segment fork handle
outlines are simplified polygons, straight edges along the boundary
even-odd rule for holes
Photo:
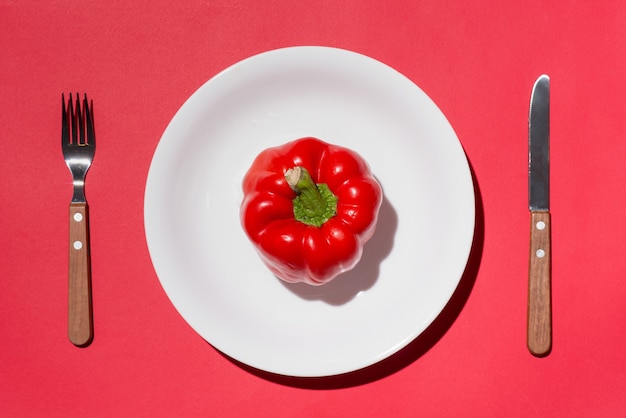
[[[81,347],[89,345],[93,338],[93,319],[91,285],[90,254],[88,208],[86,203],[71,203],[69,209],[69,283],[68,306],[68,335],[71,342],[75,345]]]

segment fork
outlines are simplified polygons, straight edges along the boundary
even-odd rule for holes
[[[62,93],[62,150],[65,161],[72,175],[74,188],[71,202],[69,206],[69,234],[68,309],[68,335],[71,342],[75,345],[81,347],[89,345],[93,338],[93,317],[91,287],[90,248],[89,236],[88,207],[84,191],[85,177],[94,157],[95,149],[95,135],[93,119],[93,102],[89,103],[85,93],[81,110],[80,98],[77,92],[75,106],[70,93],[67,105]]]

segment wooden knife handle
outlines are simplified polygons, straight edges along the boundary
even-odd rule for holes
[[[89,345],[93,338],[93,328],[91,284],[88,209],[86,203],[71,203],[69,213],[69,267],[68,322],[68,335],[71,342],[75,345],[81,347]]]
[[[535,356],[542,357],[550,353],[552,345],[552,319],[551,296],[551,221],[550,212],[531,212],[531,223],[529,265],[527,343],[529,351]]]

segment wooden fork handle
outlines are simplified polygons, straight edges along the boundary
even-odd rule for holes
[[[528,349],[534,355],[540,357],[548,355],[552,346],[552,318],[551,295],[551,221],[550,212],[531,212],[531,221],[529,269],[527,341]]]
[[[69,273],[68,316],[68,335],[71,342],[75,345],[81,347],[89,345],[93,338],[93,319],[91,285],[90,254],[88,208],[86,203],[71,203],[69,210]]]

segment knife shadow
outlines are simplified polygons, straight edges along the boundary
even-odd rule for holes
[[[363,369],[344,374],[322,377],[297,377],[280,375],[257,369],[242,363],[220,352],[225,357],[243,369],[256,376],[275,383],[298,388],[318,390],[337,389],[359,386],[381,379],[401,370],[416,361],[429,351],[448,331],[461,313],[471,293],[475,283],[481,262],[484,242],[484,212],[481,193],[474,171],[470,162],[470,167],[475,193],[475,231],[468,261],[460,282],[452,296],[442,311],[424,332],[405,347],[389,357]]]

